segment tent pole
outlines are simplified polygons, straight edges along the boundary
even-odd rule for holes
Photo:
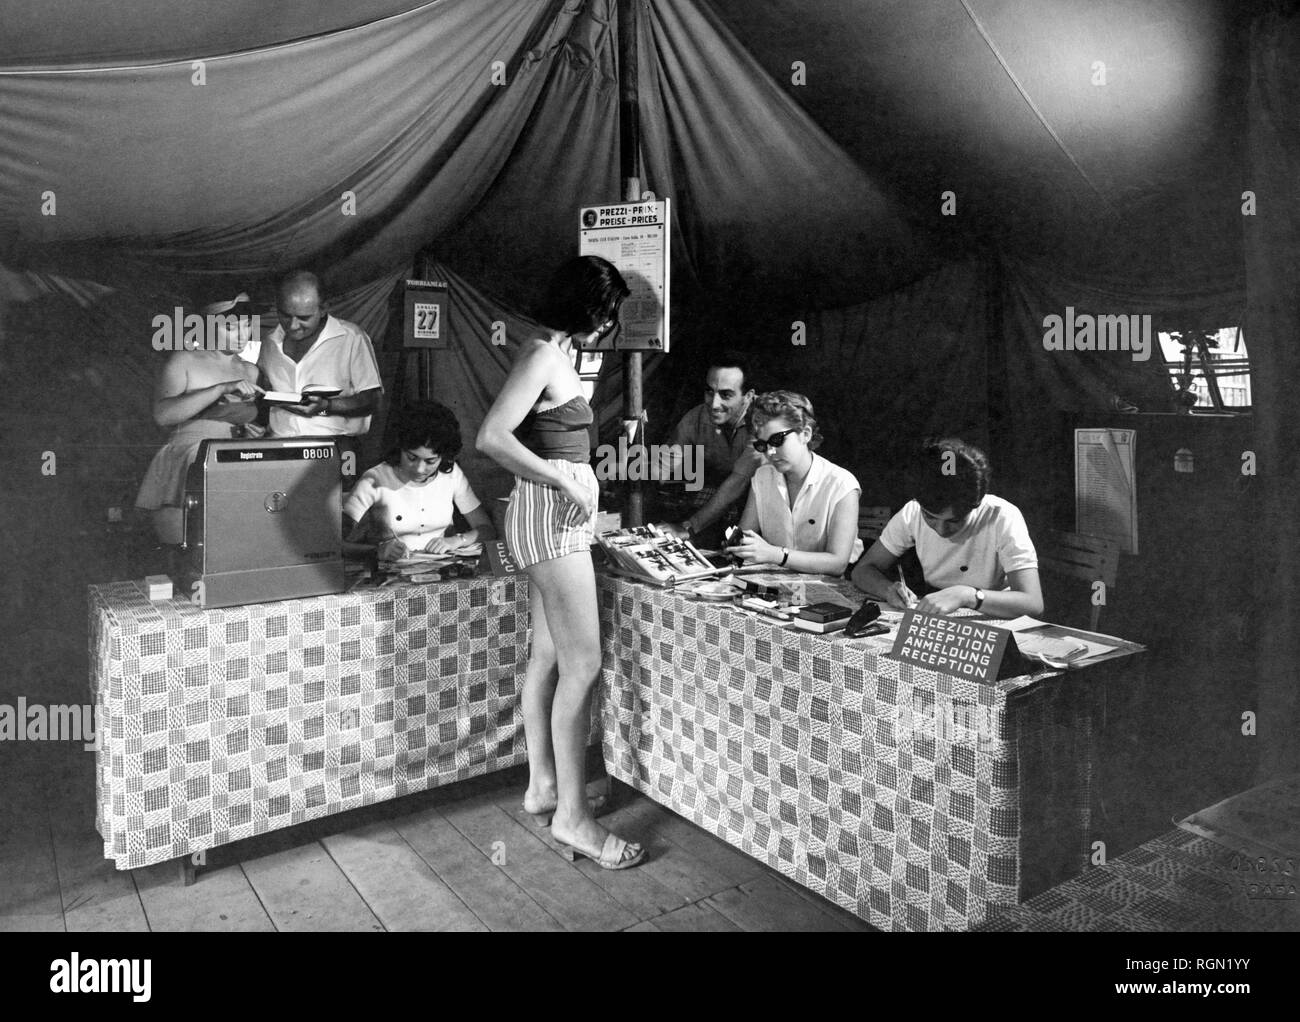
[[[636,0],[617,0],[618,68],[620,91],[620,121],[619,126],[620,174],[622,181],[624,202],[639,201],[641,190],[639,169],[640,129],[638,108],[637,25]],[[623,370],[624,387],[622,420],[637,423],[636,431],[629,444],[629,448],[644,441],[643,429],[642,358],[641,351],[628,351],[624,353]],[[644,524],[643,495],[640,481],[628,481],[625,525],[638,526]]]

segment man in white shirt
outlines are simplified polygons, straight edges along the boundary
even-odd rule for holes
[[[276,312],[279,323],[259,352],[258,364],[270,384],[270,390],[301,394],[306,387],[340,389],[338,396],[312,398],[301,404],[271,406],[269,425],[274,436],[319,435],[361,436],[367,433],[384,391],[370,338],[357,326],[329,315],[322,301],[319,279],[305,271],[293,271],[282,280],[278,291]]]

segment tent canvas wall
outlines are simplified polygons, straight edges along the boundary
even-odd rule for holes
[[[1235,558],[1232,586],[1255,579],[1249,655],[1222,655],[1206,683],[1224,693],[1222,730],[1257,712],[1263,774],[1296,764],[1297,541],[1291,510],[1298,437],[1285,392],[1296,377],[1297,147],[1297,17],[1292,3],[960,0],[840,0],[812,5],[785,0],[636,0],[645,185],[674,199],[674,356],[648,364],[652,437],[698,385],[700,352],[719,342],[761,355],[768,381],[807,389],[827,417],[828,454],[857,470],[871,503],[896,503],[904,442],[922,431],[957,431],[989,443],[1002,488],[1042,524],[1068,524],[1067,428],[1109,416],[1115,396],[1157,411],[1165,384],[1124,353],[1070,360],[1042,350],[1042,318],[1070,306],[1099,313],[1150,314],[1167,325],[1244,325],[1256,373],[1254,416],[1223,429],[1258,455],[1259,474],[1243,483],[1225,470],[1196,498],[1239,535],[1249,515],[1252,562]],[[507,371],[510,351],[490,344],[490,323],[504,322],[517,343],[550,267],[574,250],[573,211],[618,197],[616,0],[387,0],[257,3],[252,0],[7,3],[0,40],[0,368],[8,385],[3,417],[5,563],[18,566],[5,608],[38,634],[58,606],[76,605],[76,584],[46,596],[37,535],[53,534],[62,550],[96,542],[106,506],[126,504],[161,435],[149,422],[149,393],[160,356],[149,345],[151,317],[216,284],[249,288],[267,310],[277,275],[301,265],[322,273],[336,310],[375,336],[391,396],[404,366],[393,332],[394,287],[418,265],[437,265],[452,282],[453,346],[438,362],[434,392],[453,405],[469,434]],[[1152,527],[1167,528],[1180,568],[1144,563],[1134,581],[1161,636],[1135,636],[1172,650],[1206,609],[1243,593],[1199,589],[1198,558],[1223,565],[1222,553],[1175,542],[1188,509],[1167,491]],[[618,374],[612,368],[597,394],[606,425],[617,417]],[[471,456],[468,466],[498,492],[507,482]],[[791,344],[793,322],[807,325],[806,344]]]

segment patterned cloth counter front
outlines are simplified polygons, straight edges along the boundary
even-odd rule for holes
[[[605,681],[605,755],[608,772],[731,844],[880,928],[904,930],[968,929],[986,919],[991,906],[1017,904],[1083,868],[1088,847],[1094,687],[1079,683],[1087,671],[977,685],[879,655],[863,641],[796,631],[774,621],[624,579],[602,576],[599,581]]]
[[[129,869],[179,857],[265,832],[526,762],[519,697],[528,651],[528,588],[526,580],[483,578],[429,586],[396,586],[338,595],[206,611],[180,599],[152,603],[135,581],[89,588],[91,685],[103,732],[97,757],[97,828],[117,869]]]

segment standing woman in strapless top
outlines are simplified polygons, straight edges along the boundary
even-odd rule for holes
[[[551,816],[553,834],[567,856],[584,855],[607,869],[624,869],[644,862],[645,850],[610,833],[597,822],[585,788],[585,753],[589,734],[590,704],[601,666],[597,596],[591,556],[598,488],[590,462],[589,427],[593,418],[574,365],[574,354],[616,328],[619,306],[630,291],[617,269],[605,260],[587,255],[563,264],[553,280],[539,320],[548,326],[547,335],[527,341],[478,433],[477,448],[517,476],[505,518],[505,536],[513,557],[528,574],[533,638],[522,696],[530,775],[523,808],[537,817]]]
[[[145,475],[135,505],[150,512],[159,542],[167,547],[183,543],[182,518],[186,476],[203,439],[229,439],[233,436],[261,436],[265,432],[253,422],[257,414],[256,396],[262,392],[257,385],[258,367],[242,358],[240,353],[252,338],[252,307],[248,294],[241,293],[234,297],[201,306],[205,329],[204,338],[192,348],[172,352],[162,370],[154,392],[153,417],[159,426],[173,428],[167,444],[156,454]]]

